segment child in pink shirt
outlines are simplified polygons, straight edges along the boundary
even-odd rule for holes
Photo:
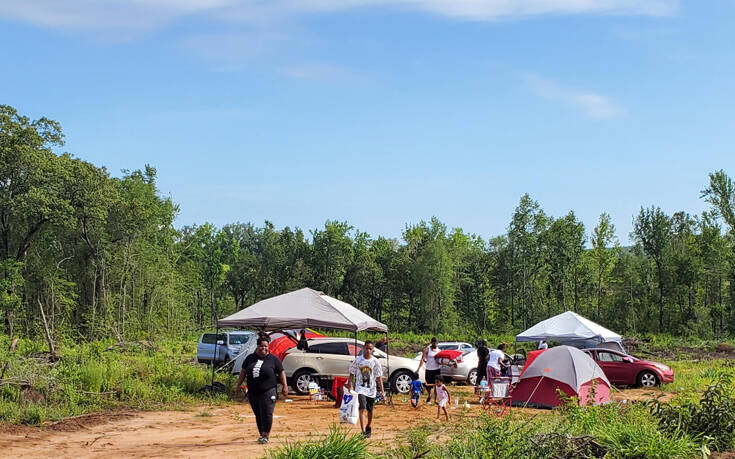
[[[441,376],[437,376],[435,379],[435,389],[436,397],[438,404],[437,411],[437,415],[436,420],[440,419],[440,416],[442,409],[444,413],[448,422],[449,418],[449,415],[446,407],[450,400],[450,396],[449,392],[447,388],[444,384]]]

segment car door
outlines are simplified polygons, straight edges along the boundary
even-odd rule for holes
[[[611,384],[616,385],[625,385],[633,383],[629,379],[630,368],[630,364],[623,359],[624,356],[614,351],[602,350],[597,350],[597,362],[607,377]]]
[[[354,357],[349,356],[346,342],[330,342],[315,345],[309,348],[309,354],[316,354],[314,358],[317,367],[314,368],[318,373],[333,376],[347,376],[349,373],[349,367]]]

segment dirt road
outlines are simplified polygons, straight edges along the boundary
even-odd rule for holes
[[[0,431],[0,455],[7,457],[35,458],[39,457],[80,458],[96,457],[109,458],[132,457],[234,457],[238,458],[261,457],[267,450],[290,441],[306,439],[311,435],[327,433],[331,425],[339,423],[338,412],[329,402],[311,402],[302,397],[292,397],[293,403],[279,402],[276,408],[271,445],[264,446],[255,442],[258,436],[253,415],[248,404],[235,403],[220,407],[202,406],[183,411],[127,412],[79,418],[40,428],[23,426],[7,427]],[[436,414],[436,406],[423,406],[415,411],[400,397],[395,397],[395,408],[376,406],[373,437],[370,441],[373,448],[380,449],[392,443],[397,434],[414,425],[432,420]],[[648,390],[634,389],[613,394],[616,400],[648,398],[652,395]],[[452,408],[451,415],[477,416],[481,411],[479,405],[473,404],[466,410],[461,406]],[[471,399],[470,388],[456,386],[453,393],[464,399]],[[347,426],[357,432],[360,426]]]

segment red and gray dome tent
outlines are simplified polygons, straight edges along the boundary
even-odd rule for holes
[[[610,399],[610,383],[601,368],[590,356],[578,349],[570,346],[557,346],[544,351],[524,368],[519,381],[512,393],[512,403],[516,406],[528,406],[540,408],[548,408],[559,406],[562,402],[558,395],[557,390],[562,392],[569,397],[577,397],[580,405],[608,403]]]

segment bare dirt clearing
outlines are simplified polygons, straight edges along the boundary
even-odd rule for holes
[[[72,457],[76,458],[99,457],[260,457],[270,448],[292,441],[307,439],[310,435],[327,433],[332,424],[339,423],[338,412],[329,402],[309,402],[306,398],[293,397],[294,403],[279,402],[276,408],[271,445],[263,446],[258,444],[254,417],[247,403],[234,403],[222,406],[201,406],[183,411],[127,412],[86,416],[43,427],[13,426],[0,426],[0,449],[5,457]],[[423,405],[417,410],[412,409],[399,395],[394,398],[395,407],[376,406],[373,438],[369,441],[373,449],[379,450],[392,445],[396,436],[410,427],[433,421],[437,407]],[[661,392],[654,389],[627,389],[613,394],[615,400],[642,400],[654,397]],[[451,409],[452,416],[478,416],[482,411],[479,405],[473,403],[468,410],[461,406]],[[452,386],[452,393],[463,399],[472,399],[470,387]],[[535,414],[549,412],[529,409],[524,411]],[[356,432],[360,426],[347,426]]]

